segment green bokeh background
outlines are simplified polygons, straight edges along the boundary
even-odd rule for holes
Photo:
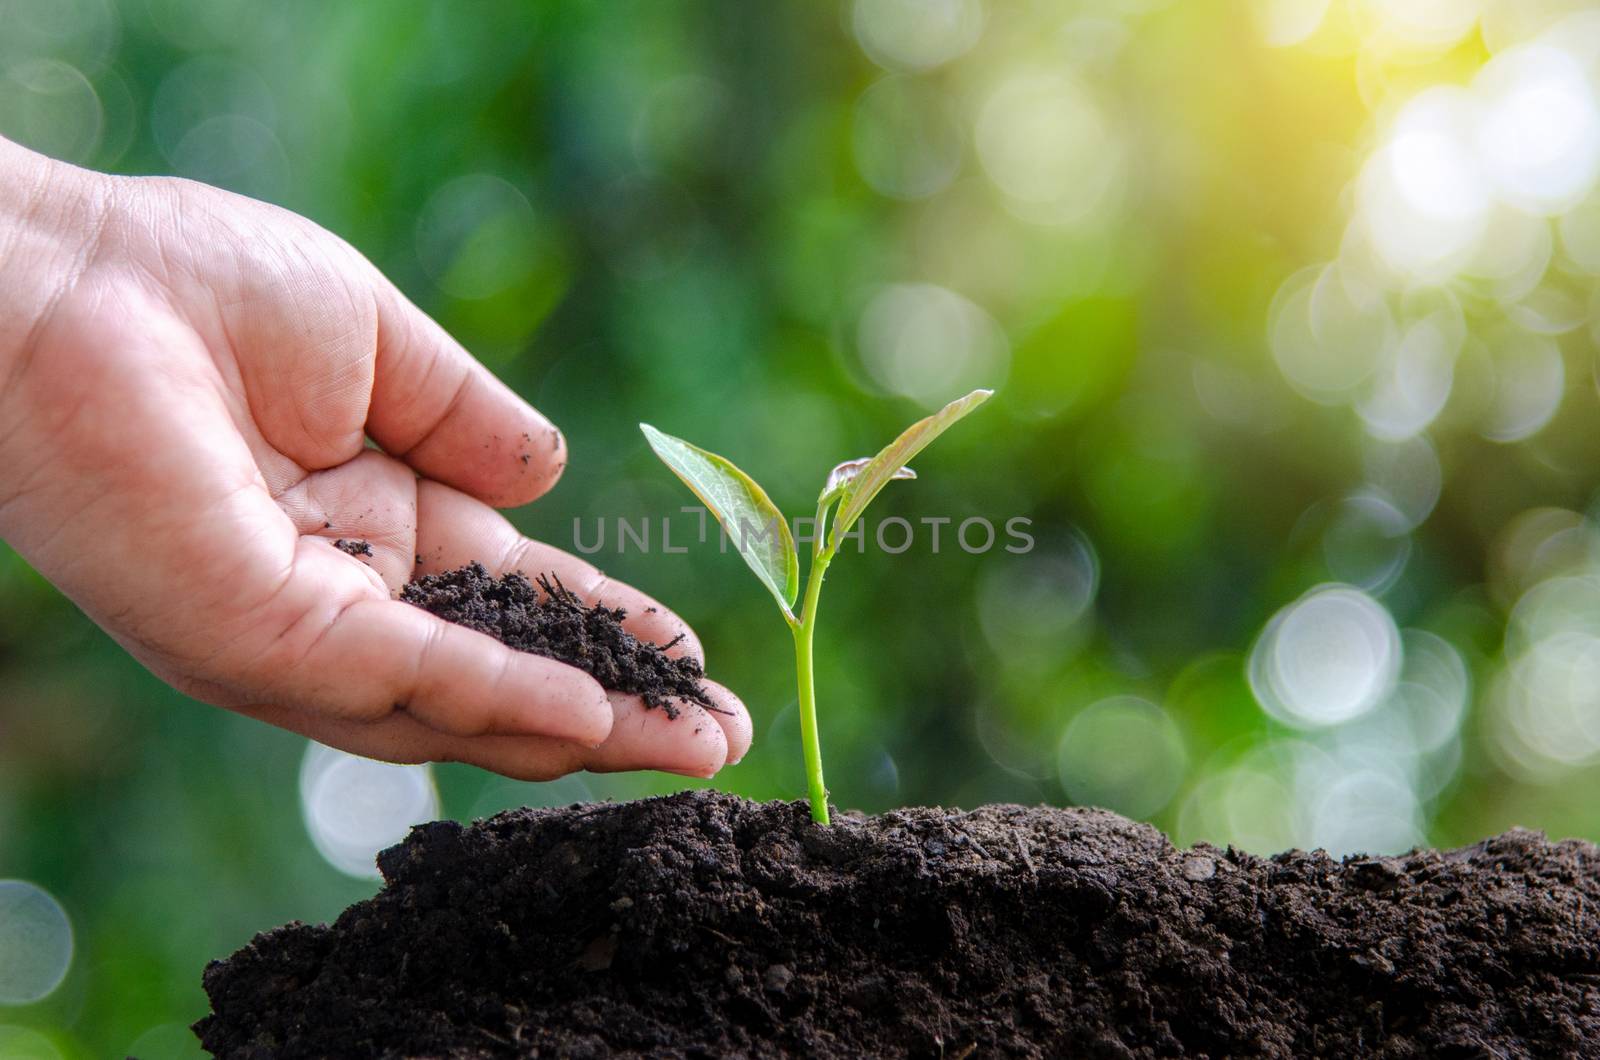
[[[1472,677],[1465,716],[1411,792],[1413,838],[1432,844],[1466,843],[1515,824],[1600,839],[1600,768],[1505,751],[1494,721],[1510,609],[1532,584],[1591,564],[1589,506],[1600,477],[1592,275],[1559,218],[1538,221],[1554,246],[1537,284],[1579,306],[1578,320],[1542,328],[1564,365],[1559,403],[1542,427],[1507,442],[1484,437],[1499,342],[1527,297],[1465,275],[1386,294],[1395,320],[1444,298],[1467,337],[1448,404],[1413,439],[1382,441],[1345,400],[1298,391],[1273,357],[1274,298],[1300,271],[1343,254],[1358,175],[1398,103],[1429,84],[1464,84],[1501,48],[1562,6],[1494,4],[1454,39],[1409,45],[1361,0],[1338,0],[1308,39],[1274,48],[1271,14],[1325,3],[991,1],[970,46],[930,63],[978,3],[931,4],[907,17],[888,0],[251,3],[244,0],[0,0],[0,132],[58,156],[119,173],[188,175],[290,207],[347,238],[568,435],[573,461],[556,491],[513,517],[526,533],[570,548],[575,517],[658,521],[689,501],[634,428],[643,419],[737,460],[791,513],[804,514],[833,463],[872,451],[944,398],[988,382],[1001,393],[919,460],[921,480],[885,492],[876,516],[1032,519],[1033,553],[968,553],[922,534],[905,554],[845,554],[831,571],[818,647],[824,748],[837,802],[871,811],[909,803],[1070,802],[1092,790],[1187,841],[1317,843],[1320,833],[1283,818],[1299,760],[1324,753],[1361,786],[1360,758],[1271,718],[1252,693],[1245,662],[1271,616],[1319,584],[1358,581],[1401,628],[1432,631],[1454,649]],[[182,698],[145,673],[16,556],[0,546],[0,878],[28,879],[59,899],[77,933],[71,972],[50,998],[0,1012],[44,1056],[190,1056],[203,966],[279,922],[328,919],[376,887],[330,868],[308,839],[296,780],[306,741]],[[695,547],[686,556],[607,551],[597,563],[671,604],[699,630],[715,675],[750,703],[756,748],[714,785],[761,800],[803,794],[789,640],[765,593],[733,556]],[[434,768],[444,814],[467,820],[505,807],[678,791],[681,778],[626,774],[531,786],[448,765]],[[984,132],[986,99],[1013,76],[1055,77],[1090,116],[1054,142],[1050,126]],[[1391,492],[1436,468],[1443,488],[1412,527],[1363,522],[1349,498]],[[1069,186],[1043,205],[1017,196],[1034,140]],[[1066,730],[1090,704],[1130,695],[1125,713],[1092,717],[1059,755]],[[863,323],[876,308],[904,340],[886,354]],[[1578,695],[1575,725],[1600,727],[1600,701]]]

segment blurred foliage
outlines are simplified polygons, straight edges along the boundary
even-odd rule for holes
[[[1464,86],[1579,4],[1490,0],[1452,5],[1313,0],[1251,2],[878,0],[786,4],[667,0],[253,4],[242,0],[0,0],[0,132],[64,158],[120,173],[188,175],[287,206],[342,234],[567,433],[574,461],[556,492],[513,517],[528,534],[571,548],[575,519],[674,519],[675,542],[694,533],[679,486],[651,459],[634,424],[644,419],[736,459],[789,511],[806,511],[829,466],[874,450],[927,409],[977,384],[1001,391],[878,503],[920,529],[910,551],[842,556],[817,649],[823,740],[836,799],[850,807],[1098,800],[1147,816],[1181,840],[1356,849],[1467,842],[1516,823],[1600,839],[1600,608],[1590,503],[1600,472],[1593,374],[1600,198],[1548,199],[1600,143],[1573,142],[1552,176],[1483,163],[1501,197],[1461,202],[1448,144],[1383,185],[1412,99],[1435,86]],[[296,787],[304,740],[185,700],[144,673],[13,554],[0,547],[0,876],[31,880],[61,901],[77,934],[65,983],[42,1003],[0,1009],[9,1047],[65,1057],[194,1054],[182,1025],[204,1013],[201,968],[279,922],[330,918],[376,885],[339,875],[310,844]],[[716,785],[762,800],[803,794],[787,635],[733,555],[615,552],[595,559],[678,609],[702,634],[714,673],[751,704],[758,742]],[[465,767],[435,769],[444,813],[465,819],[515,805],[669,792],[683,780],[642,774],[518,785]],[[968,517],[1032,519],[1033,551],[966,553],[952,535]],[[1440,157],[1443,203],[1475,224],[1469,249],[1410,207]],[[1563,135],[1583,137],[1600,94],[1572,90]],[[1361,603],[1335,616],[1340,597],[1305,594],[1331,581],[1357,586]],[[936,554],[923,516],[950,518]]]

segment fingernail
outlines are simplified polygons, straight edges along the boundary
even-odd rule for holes
[[[592,749],[600,747],[608,740],[615,722],[615,711],[605,692],[601,689],[594,698],[576,706],[570,738]]]
[[[703,770],[687,769],[661,768],[660,771],[672,774],[691,778],[708,780],[713,778],[717,773],[719,769],[713,768],[708,772]]]

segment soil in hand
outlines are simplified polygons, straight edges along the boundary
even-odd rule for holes
[[[265,934],[203,977],[215,1012],[196,1026],[206,1047],[223,1057],[713,1057],[1596,1056],[1600,1041],[1600,850],[1519,830],[1462,850],[1343,861],[1296,851],[1268,859],[1203,846],[1178,851],[1154,829],[1103,811],[995,806],[968,813],[920,808],[814,827],[803,804],[759,804],[704,791],[642,802],[509,812],[471,826],[431,823],[379,857],[387,886],[328,926],[291,925]]]
[[[551,657],[584,670],[606,688],[639,695],[647,707],[664,709],[669,717],[678,717],[680,703],[687,700],[710,710],[722,712],[709,698],[701,685],[703,671],[697,660],[665,654],[674,642],[661,646],[639,640],[621,626],[626,610],[586,604],[552,575],[539,575],[537,585],[518,572],[495,578],[480,564],[473,563],[456,570],[425,576],[403,587],[401,598],[442,618],[492,636],[515,649]]]

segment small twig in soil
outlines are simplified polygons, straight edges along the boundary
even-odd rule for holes
[[[1020,833],[1014,833],[1019,852],[1024,863],[1030,874],[1037,877],[1037,870],[1032,860],[1025,840]]]
[[[477,1032],[506,1047],[513,1047],[516,1043],[483,1027],[479,1026],[473,1028]]]
[[[982,844],[976,839],[970,835],[965,833],[960,833],[960,838],[964,844],[971,847],[984,857],[993,860],[992,856]]]

